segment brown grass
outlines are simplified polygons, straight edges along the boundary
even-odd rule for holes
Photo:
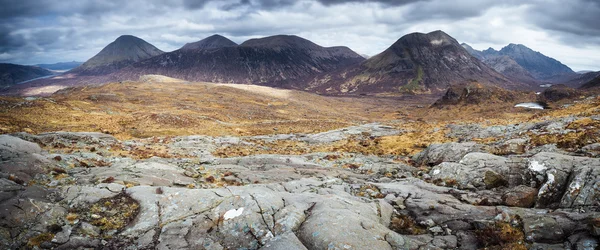
[[[589,116],[600,113],[600,99],[582,101],[569,107],[552,110],[527,110],[513,107],[514,103],[496,103],[488,105],[457,106],[440,109],[428,107],[437,99],[431,95],[420,95],[365,97],[330,97],[290,90],[279,90],[266,87],[239,86],[205,83],[136,83],[128,82],[75,88],[66,90],[47,98],[32,100],[14,97],[0,97],[0,133],[24,132],[35,133],[58,131],[97,131],[112,134],[119,139],[180,136],[197,134],[215,136],[242,136],[294,133],[316,133],[369,122],[379,122],[407,131],[399,135],[371,139],[353,138],[327,145],[309,145],[298,141],[257,142],[257,146],[234,146],[217,150],[216,155],[223,157],[248,155],[264,153],[301,154],[312,152],[351,152],[378,155],[412,155],[430,144],[451,141],[446,135],[448,124],[464,123],[469,124],[476,123],[485,126],[514,124],[539,121],[571,115]],[[560,138],[539,136],[532,139],[535,144],[575,141],[578,145],[589,139],[586,131],[600,125],[587,118],[571,125],[581,129],[575,134]],[[142,159],[154,156],[167,157],[186,157],[174,154],[159,146],[147,148],[136,148],[130,151],[114,149],[113,153]],[[482,138],[481,143],[492,142],[496,138]]]

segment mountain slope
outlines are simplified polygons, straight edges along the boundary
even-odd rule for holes
[[[68,70],[73,69],[83,64],[83,62],[79,62],[74,61],[70,62],[62,62],[50,64],[37,64],[36,66],[46,69],[53,70]]]
[[[584,74],[579,74],[574,78],[568,81],[564,82],[564,84],[570,87],[574,88],[578,88],[587,83],[600,76],[600,71],[595,72],[591,71],[592,72],[582,73]]]
[[[487,66],[479,60],[471,55],[453,38],[440,30],[426,34],[414,33],[404,36],[383,52],[370,58],[361,64],[350,67],[334,73],[321,75],[310,82],[307,90],[330,94],[351,93],[362,93],[435,92],[440,93],[453,84],[473,82],[495,85],[505,88],[527,88],[528,86],[516,84]]]
[[[467,44],[463,44],[463,45],[471,55],[477,57],[485,62],[491,62],[498,63],[498,60],[493,60],[496,58],[506,56],[513,60],[524,69],[534,78],[539,81],[562,82],[576,76],[575,72],[567,66],[555,59],[533,50],[521,44],[513,44],[511,43],[498,51],[491,48],[481,51],[475,50]],[[523,73],[521,70],[513,71],[515,70],[504,73],[509,77],[516,79],[523,79]],[[503,58],[504,63],[509,63],[502,67],[508,67],[514,64]],[[493,65],[488,64],[493,67],[500,67],[498,64]],[[516,75],[512,75],[512,73],[516,73]]]
[[[469,45],[465,43],[461,43],[461,46],[467,50],[467,52],[478,59],[483,61],[485,59],[486,55],[481,51],[479,51],[473,48]]]
[[[237,46],[237,44],[229,39],[217,34],[211,36],[196,42],[190,43],[185,44],[181,49],[183,50],[187,50],[202,49],[206,50],[209,49],[216,49],[224,47],[235,46]]]
[[[103,75],[111,73],[136,62],[162,54],[163,52],[152,45],[141,39],[130,35],[121,36],[101,50],[98,54],[93,57],[80,66],[68,72],[70,73],[74,73],[78,75]]]
[[[139,76],[147,74],[158,74],[193,81],[254,84],[284,87],[293,87],[304,79],[320,73],[334,70],[364,61],[363,57],[346,47],[335,47],[325,48],[297,36],[285,36],[281,35],[249,40],[238,46],[225,46],[209,50],[200,48],[194,49],[182,49],[167,53],[139,62],[121,70],[114,74],[116,78],[123,79],[136,80]]]
[[[583,89],[595,89],[600,88],[600,75],[597,76],[597,77],[588,82],[584,84],[579,88]]]
[[[9,86],[26,81],[41,77],[48,76],[54,74],[50,71],[39,67],[33,66],[29,66],[13,64],[5,63],[0,63],[0,87],[5,87]]]
[[[483,59],[482,61],[489,66],[498,72],[504,75],[513,81],[527,83],[531,84],[535,84],[539,81],[533,77],[526,69],[521,66],[514,60],[508,56],[497,56]]]

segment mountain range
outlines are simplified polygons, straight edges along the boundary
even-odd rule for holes
[[[568,67],[554,59],[521,45],[511,44],[498,51],[491,48],[483,51],[476,50],[467,44],[461,44],[442,30],[428,33],[414,33],[403,36],[384,51],[367,59],[345,46],[323,47],[301,37],[290,35],[279,35],[247,40],[239,45],[222,35],[214,35],[198,41],[186,44],[173,52],[164,52],[142,39],[129,35],[119,37],[86,62],[60,76],[33,81],[17,88],[29,88],[53,85],[65,87],[118,81],[135,80],[144,75],[155,74],[192,81],[251,84],[297,89],[324,94],[345,95],[387,93],[391,94],[420,93],[443,94],[450,86],[471,84],[475,83],[507,89],[526,90],[539,89],[540,84],[551,82],[565,83],[571,81],[578,86],[595,78],[598,72],[577,74]]]
[[[413,93],[428,92],[436,92],[440,93],[453,84],[474,82],[514,89],[521,88],[529,88],[529,86],[511,81],[472,56],[452,37],[441,31],[435,31],[427,34],[415,33],[405,35],[380,54],[376,55],[361,63],[339,71],[318,76],[311,81],[307,89],[321,93],[378,93],[389,92],[394,93],[409,92]]]
[[[334,70],[363,61],[363,57],[346,47],[323,47],[305,39],[295,36],[280,35],[250,40],[238,45],[226,38],[219,35],[215,35],[194,43],[187,44],[180,49],[172,52],[162,54],[133,64],[116,72],[114,76],[118,79],[136,80],[139,76],[151,73],[193,81],[253,84],[283,87],[301,82],[307,77]]]
[[[567,81],[577,76],[574,71],[554,58],[549,57],[520,44],[509,44],[498,51],[492,48],[481,51],[476,50],[467,44],[463,43],[462,46],[473,56],[479,59],[497,71],[516,81],[527,82],[542,82],[561,83]]]
[[[53,72],[36,66],[29,66],[13,64],[5,63],[0,63],[0,87],[8,87],[12,85],[37,78],[53,75]]]

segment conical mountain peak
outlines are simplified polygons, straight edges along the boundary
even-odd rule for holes
[[[130,35],[122,35],[102,49],[99,53],[80,66],[71,71],[72,73],[92,75],[105,74],[112,72],[136,62],[165,53],[156,47],[140,38]]]

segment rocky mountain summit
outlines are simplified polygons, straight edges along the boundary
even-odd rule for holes
[[[557,82],[562,83],[578,76],[575,72],[567,66],[555,59],[533,50],[521,44],[509,44],[498,51],[492,48],[481,51],[473,49],[470,45],[463,43],[462,45],[470,54],[479,59],[510,78],[521,81],[530,82],[534,79],[540,81]]]
[[[0,87],[7,87],[19,83],[41,77],[48,76],[54,74],[50,71],[39,67],[33,66],[29,66],[13,64],[5,63],[0,63]]]
[[[19,133],[0,135],[0,152],[3,160],[0,164],[0,243],[4,249],[26,248],[169,249],[369,249],[593,249],[599,245],[600,227],[600,192],[597,188],[600,180],[600,130],[600,116],[575,116],[571,115],[509,125],[451,124],[445,128],[445,136],[455,142],[432,144],[408,158],[364,153],[360,150],[350,151],[309,152],[297,154],[266,153],[279,151],[278,143],[295,143],[313,147],[336,144],[350,139],[358,141],[361,148],[377,147],[385,137],[405,135],[409,130],[373,123],[313,134],[279,134],[256,136],[202,136],[152,137],[144,139],[118,140],[111,135],[85,132]],[[590,97],[577,106],[592,108],[599,100]]]
[[[495,85],[500,87],[516,89],[520,88],[525,89],[529,87],[523,84],[512,82],[477,59],[473,57],[453,38],[440,30],[426,34],[420,33],[409,34],[401,38],[383,52],[370,58],[362,63],[339,71],[325,74],[313,80],[307,89],[321,93],[378,93],[382,92],[395,93],[411,92],[416,93],[445,91],[448,87],[454,84],[462,84],[474,81],[489,85]]]
[[[68,72],[80,75],[105,75],[116,71],[133,63],[162,54],[163,52],[149,43],[137,37],[129,35],[124,35],[119,37],[113,42],[108,45],[92,58],[88,60],[80,66]]]

